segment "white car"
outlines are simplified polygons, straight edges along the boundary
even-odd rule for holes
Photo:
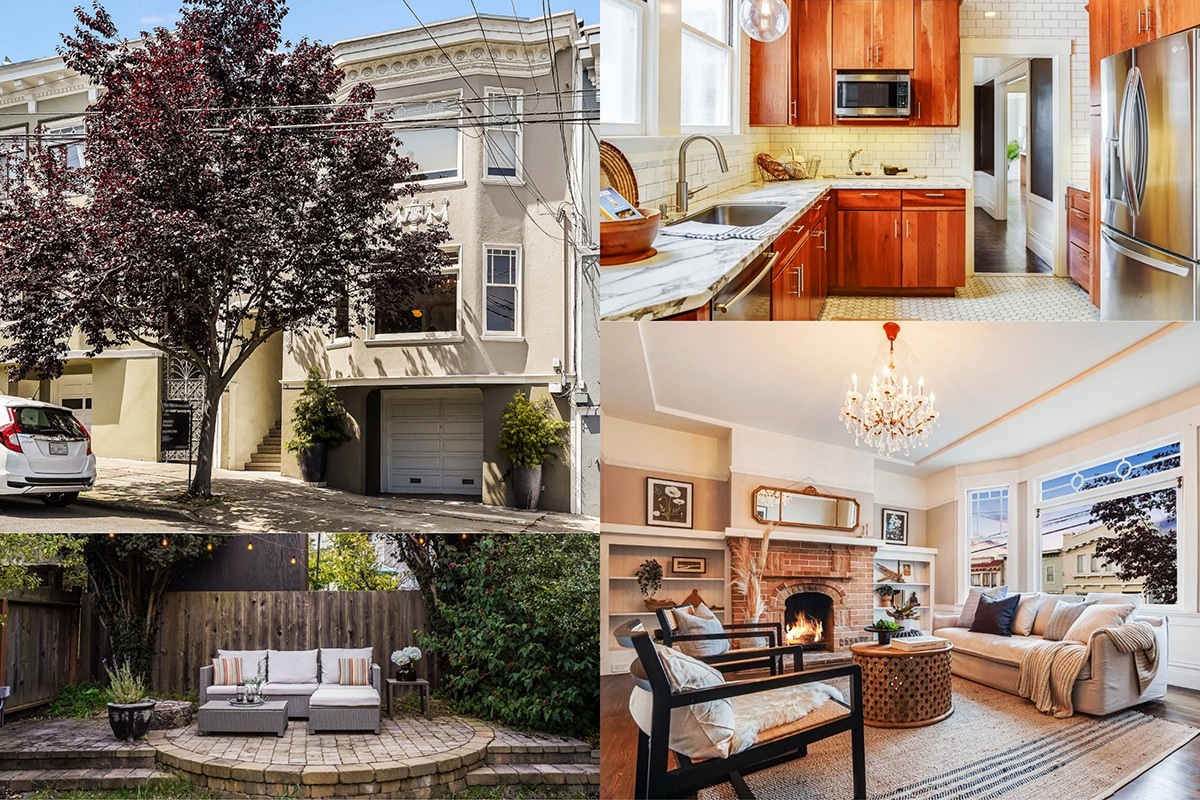
[[[75,501],[79,493],[91,488],[96,478],[96,459],[92,452],[90,435],[68,409],[51,404],[0,394],[0,495],[34,495],[50,506],[65,506]]]

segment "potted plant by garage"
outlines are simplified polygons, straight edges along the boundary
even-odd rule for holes
[[[531,510],[537,508],[541,493],[543,464],[554,459],[554,450],[564,447],[566,434],[569,429],[569,423],[557,419],[550,414],[552,402],[544,396],[539,403],[534,403],[524,394],[517,392],[505,411],[501,428],[498,449],[512,461],[512,479],[517,508]]]
[[[312,484],[324,484],[329,451],[352,439],[346,432],[346,411],[334,388],[327,384],[316,367],[310,367],[304,388],[293,406],[293,438],[286,443],[287,450],[297,456],[303,480]]]
[[[134,674],[128,660],[120,664],[114,664],[115,668],[110,668],[106,659],[103,664],[110,680],[110,694],[113,700],[107,704],[110,726],[116,738],[122,740],[140,739],[145,737],[149,729],[156,703],[151,699],[147,699],[147,688],[142,678]]]

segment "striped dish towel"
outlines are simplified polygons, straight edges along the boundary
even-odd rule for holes
[[[666,227],[660,229],[660,235],[667,235],[706,240],[717,240],[740,239],[757,240],[767,237],[776,225],[762,225],[751,227],[744,227],[701,223],[689,221]]]

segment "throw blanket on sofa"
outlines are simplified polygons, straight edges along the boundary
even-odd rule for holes
[[[1073,716],[1072,691],[1079,673],[1091,654],[1092,643],[1097,635],[1107,635],[1120,652],[1133,653],[1140,687],[1143,693],[1157,674],[1159,657],[1154,628],[1146,622],[1131,622],[1119,626],[1097,630],[1086,645],[1073,641],[1056,641],[1044,642],[1029,649],[1021,660],[1017,689],[1021,696],[1030,699],[1042,713],[1052,713],[1057,719]]]

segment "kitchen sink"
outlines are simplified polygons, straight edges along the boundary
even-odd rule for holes
[[[766,204],[717,204],[669,223],[678,224],[685,221],[741,227],[751,227],[764,223],[786,208],[784,205]]]

